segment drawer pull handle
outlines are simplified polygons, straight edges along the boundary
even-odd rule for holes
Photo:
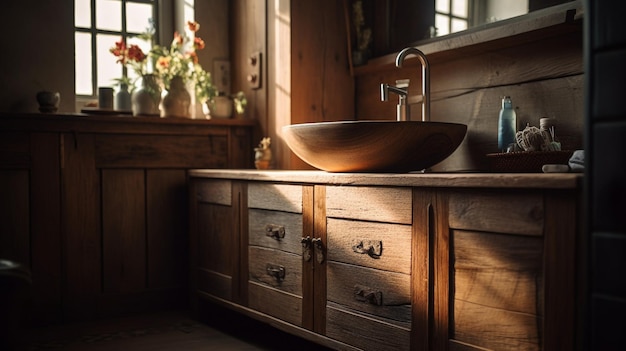
[[[266,235],[276,240],[279,240],[285,237],[285,227],[280,225],[271,224],[267,224],[265,227]]]
[[[302,251],[303,259],[305,262],[309,262],[311,260],[312,256],[311,252],[312,248],[312,240],[310,236],[308,236],[301,239],[301,243],[303,248]]]
[[[279,265],[275,265],[271,264],[268,263],[266,266],[266,270],[268,275],[274,277],[277,281],[281,282],[280,281],[284,280],[286,272],[285,271],[285,267]]]
[[[353,243],[352,249],[355,253],[366,254],[372,258],[379,259],[382,255],[383,245],[382,241],[378,240],[358,240]]]
[[[355,285],[354,290],[354,297],[357,301],[364,302],[374,305],[378,306],[382,306],[382,291],[372,289],[368,287],[360,285]]]
[[[315,256],[318,263],[319,264],[323,263],[325,259],[325,254],[323,244],[321,238],[314,238],[310,241],[312,241],[315,251]]]

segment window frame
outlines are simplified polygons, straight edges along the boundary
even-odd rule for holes
[[[92,95],[78,94],[75,85],[74,92],[76,97],[77,105],[84,105],[84,102],[97,98],[98,80],[97,36],[100,34],[111,35],[116,35],[126,40],[140,34],[135,32],[128,32],[126,22],[127,17],[126,4],[131,3],[149,4],[152,5],[152,18],[154,22],[155,29],[154,38],[155,42],[159,42],[160,24],[161,0],[118,0],[121,5],[121,30],[117,31],[105,29],[100,29],[96,27],[96,18],[97,14],[96,5],[97,0],[90,0],[90,27],[79,27],[74,22],[74,33],[86,33],[90,35],[91,56],[92,58],[91,66],[92,80],[91,78],[92,91]],[[74,78],[76,83],[76,76]]]

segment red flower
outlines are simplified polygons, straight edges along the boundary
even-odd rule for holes
[[[145,60],[147,56],[146,56],[138,45],[131,45],[128,49],[128,58],[135,61],[136,62],[141,62]]]

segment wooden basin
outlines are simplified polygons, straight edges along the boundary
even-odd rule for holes
[[[379,172],[402,173],[426,169],[442,161],[455,151],[464,138],[467,129],[466,125],[454,123],[410,121],[338,121],[289,125],[283,127],[283,138],[294,153],[307,163],[319,169],[330,172]]]

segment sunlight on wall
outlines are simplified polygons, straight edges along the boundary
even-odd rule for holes
[[[290,98],[291,92],[291,48],[290,44],[291,40],[290,29],[290,2],[286,0],[274,0],[274,6],[268,10],[273,12],[270,18],[274,18],[274,47],[270,46],[270,50],[274,50],[268,54],[275,58],[270,69],[274,72],[275,80],[275,89],[270,89],[270,103],[274,108],[273,114],[275,118],[274,134],[280,137],[282,126],[291,124],[291,102]],[[284,156],[277,158],[288,162],[289,156],[289,151],[285,144],[280,141],[277,145],[278,152]],[[286,168],[285,165],[276,165],[277,168]]]

